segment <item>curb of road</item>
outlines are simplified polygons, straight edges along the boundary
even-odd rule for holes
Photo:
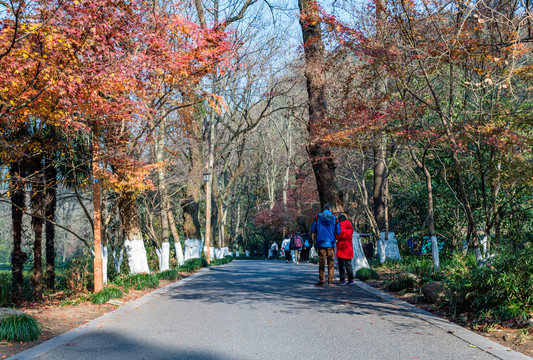
[[[532,358],[524,354],[517,352],[464,328],[458,325],[397,298],[356,279],[355,284],[364,290],[394,305],[398,308],[407,312],[445,331],[475,347],[496,357],[503,360],[531,360]]]
[[[97,329],[103,321],[113,319],[129,311],[133,310],[146,303],[153,298],[161,295],[174,288],[182,286],[209,271],[209,268],[201,268],[198,272],[183,279],[155,290],[140,297],[118,308],[90,321],[89,322],[67,332],[59,335],[29,349],[14,355],[5,360],[29,360],[40,356],[60,346],[67,344],[77,337],[92,330]]]

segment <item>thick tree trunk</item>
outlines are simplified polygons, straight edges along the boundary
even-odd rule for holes
[[[31,282],[33,289],[33,295],[34,299],[39,300],[42,298],[43,288],[42,254],[42,244],[44,216],[44,179],[42,158],[39,154],[31,160],[31,170],[32,176],[31,180],[32,192],[31,200],[32,214],[32,227],[34,234],[33,254],[34,258],[33,267],[33,273],[31,278]]]
[[[23,272],[23,266],[28,257],[22,250],[23,213],[25,208],[25,194],[23,178],[24,174],[24,166],[22,162],[13,162],[10,167],[9,171],[10,179],[10,195],[12,204],[11,208],[12,214],[13,250],[11,257],[12,279],[12,302],[16,305],[20,304],[23,299],[23,283],[24,279]]]
[[[142,236],[139,225],[138,214],[138,206],[133,192],[127,191],[122,194],[120,198],[118,207],[121,220],[124,238],[124,243],[130,271],[131,274],[140,273],[149,273],[149,269],[147,261],[146,252]]]
[[[307,81],[308,103],[309,118],[307,127],[309,134],[309,139],[306,147],[316,179],[319,196],[322,205],[329,203],[333,206],[333,210],[338,213],[345,212],[342,193],[337,183],[334,157],[330,150],[324,145],[319,131],[328,125],[327,106],[325,92],[325,72],[324,49],[322,38],[320,22],[309,20],[319,17],[318,8],[316,0],[299,0],[299,6],[301,17],[300,22],[303,38],[305,58],[305,76]]]
[[[46,197],[45,202],[45,214],[47,221],[45,225],[46,247],[45,251],[46,257],[46,287],[54,292],[55,286],[55,258],[56,254],[55,245],[55,225],[51,222],[55,222],[55,215],[57,200],[56,190],[57,180],[57,171],[52,160],[48,159],[45,162],[45,187],[46,185],[45,194]]]
[[[182,200],[183,216],[183,228],[185,239],[193,239],[197,240],[201,239],[201,229],[198,217],[199,209],[198,205],[201,197],[201,189],[203,165],[203,146],[202,142],[199,122],[201,117],[195,111],[195,107],[191,106],[184,109],[183,115],[186,125],[186,135],[189,141],[188,154],[189,165],[188,172],[188,181],[185,191],[185,195]],[[196,98],[194,94],[185,93],[183,98],[193,103]]]

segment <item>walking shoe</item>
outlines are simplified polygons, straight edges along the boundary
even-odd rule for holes
[[[343,280],[344,281],[341,281],[336,285],[340,286],[344,286],[348,284]]]
[[[324,286],[325,284],[326,283],[320,281],[316,283],[315,286]]]
[[[354,283],[353,279],[352,281],[351,279],[348,283],[348,285],[353,285]]]

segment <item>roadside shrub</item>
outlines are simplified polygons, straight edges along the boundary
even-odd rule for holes
[[[178,277],[178,271],[173,269],[169,269],[171,270],[168,270],[158,273],[157,276],[159,280],[176,280]]]
[[[0,271],[0,307],[6,307],[10,305],[11,287],[11,273],[7,271]]]
[[[123,292],[119,289],[115,287],[107,287],[100,291],[91,295],[89,300],[93,303],[96,304],[103,304],[107,302],[109,300],[113,298],[120,298],[123,296]]]
[[[360,268],[356,273],[356,278],[357,278],[363,281],[366,281],[370,279],[379,279],[379,275],[375,270],[368,268]]]
[[[391,282],[389,283],[388,288],[393,291],[397,291],[398,292],[404,290],[413,289],[418,286],[419,282],[416,275],[406,272],[401,272],[393,278]]]
[[[201,258],[196,258],[194,259],[190,259],[186,261],[183,265],[178,268],[179,271],[184,272],[192,272],[201,268],[207,266],[207,262],[205,259]]]
[[[20,315],[11,315],[0,319],[0,339],[10,342],[26,342],[36,340],[40,334],[40,330],[37,323],[34,318],[26,314]]]
[[[422,256],[405,256],[403,260],[398,264],[398,268],[405,271],[418,275],[421,279],[422,284],[427,283],[433,281],[441,281],[444,277],[441,271],[436,271],[434,268],[433,262],[430,257]],[[443,264],[441,262],[441,269]]]
[[[118,286],[123,286],[128,289],[133,288],[136,290],[143,290],[148,288],[150,289],[159,287],[159,280],[157,274],[150,274],[142,273],[140,274],[136,274],[123,277],[117,277],[114,283]]]
[[[67,262],[64,272],[65,282],[67,289],[76,294],[77,293],[84,292],[88,290],[92,290],[94,286],[93,284],[94,280],[93,271],[93,259],[87,255],[77,255]]]
[[[472,314],[475,320],[499,322],[515,319],[527,320],[533,311],[533,248],[504,252],[487,261],[483,266],[463,266],[450,270],[450,275],[445,281],[450,293],[449,305],[453,314],[468,313]]]
[[[213,266],[217,266],[226,264],[232,261],[233,261],[233,257],[229,255],[228,255],[224,257],[225,258],[215,260],[211,262],[212,267]]]

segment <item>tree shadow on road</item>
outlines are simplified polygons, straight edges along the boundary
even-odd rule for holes
[[[198,301],[212,304],[219,303],[243,305],[253,309],[269,308],[276,312],[297,315],[309,309],[321,313],[331,313],[351,315],[375,315],[384,320],[389,316],[395,316],[395,325],[410,327],[412,322],[403,323],[398,317],[411,316],[397,306],[389,303],[362,289],[355,285],[319,287],[313,286],[318,277],[318,266],[311,264],[289,264],[278,261],[250,261],[245,263],[234,262],[221,268],[214,268],[208,273],[185,286],[173,289],[166,294],[179,301]]]
[[[117,360],[129,360],[133,359],[144,360],[162,360],[175,359],[198,360],[237,360],[237,358],[231,356],[201,349],[188,348],[178,349],[158,343],[150,343],[148,340],[140,342],[138,337],[132,338],[127,337],[115,332],[91,332],[79,337],[75,338],[51,351],[44,354],[36,358],[40,360],[50,359],[57,360],[87,359],[94,360],[106,360],[110,359]]]

